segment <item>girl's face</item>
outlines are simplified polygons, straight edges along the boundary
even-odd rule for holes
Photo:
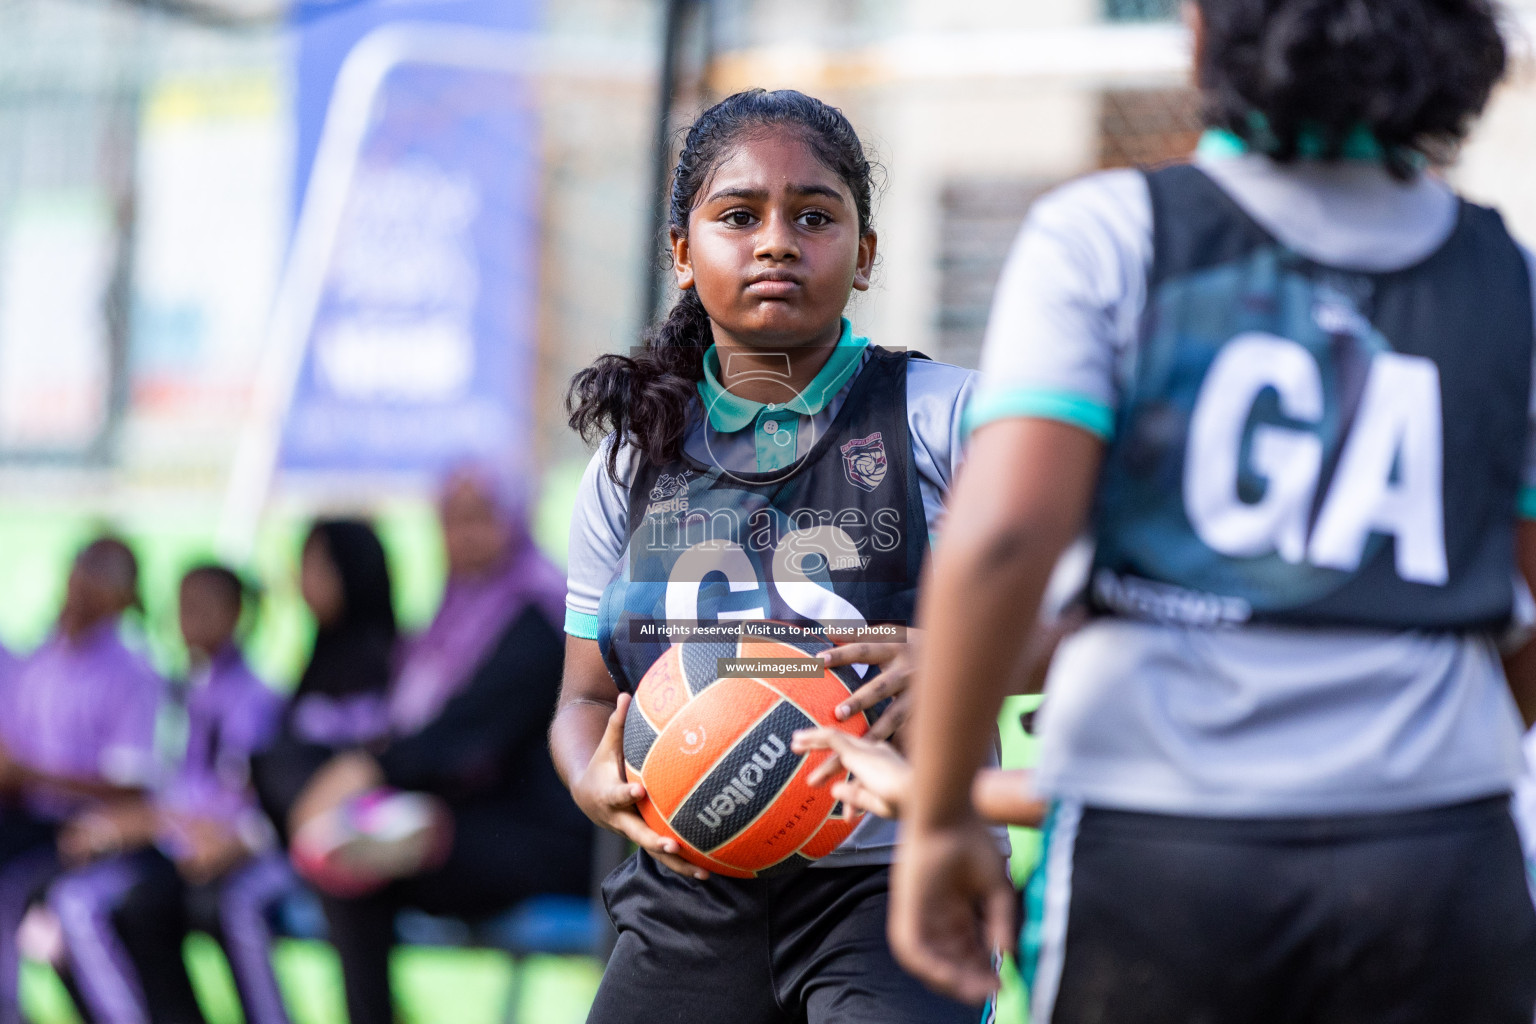
[[[850,190],[837,174],[825,166],[794,130],[781,129],[746,135],[720,163],[704,185],[690,215],[688,235],[672,234],[678,288],[695,288],[717,331],[740,344],[770,349],[834,343],[841,328],[840,319],[852,289],[867,290],[876,249],[875,233],[860,234],[857,208]]]
[[[311,538],[303,548],[300,569],[300,590],[303,598],[321,628],[329,627],[340,621],[345,607],[344,587],[340,573],[330,556],[323,538],[317,536]]]

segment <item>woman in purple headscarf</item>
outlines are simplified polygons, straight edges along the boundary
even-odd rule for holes
[[[504,478],[480,466],[452,472],[443,487],[439,508],[448,564],[448,582],[441,607],[427,631],[404,646],[388,699],[390,738],[384,745],[338,755],[314,775],[287,817],[294,863],[321,891],[333,941],[342,962],[350,1020],[357,1024],[392,1020],[387,967],[394,911],[403,906],[468,918],[488,916],[539,893],[584,893],[588,887],[592,832],[554,772],[545,741],[563,667],[563,575],[541,555],[529,534],[523,500]]]

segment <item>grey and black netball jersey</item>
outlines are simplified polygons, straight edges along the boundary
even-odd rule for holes
[[[905,363],[903,408],[889,410],[904,421],[886,428],[853,429],[859,437],[839,438],[835,451],[820,451],[819,469],[855,497],[872,487],[881,495],[903,485],[917,505],[905,519],[915,523],[920,518],[929,530],[941,530],[944,500],[960,463],[962,414],[970,395],[975,372],[924,358]],[[647,469],[630,446],[620,449],[617,481],[606,472],[606,459],[611,436],[593,457],[579,486],[570,533],[566,633],[602,642],[605,591],[609,602],[631,589],[641,596],[646,586],[612,589],[616,577],[628,573],[634,553],[630,540],[638,523],[631,492],[642,477],[647,497],[655,486],[657,501],[640,501],[641,511],[659,511],[668,501],[692,500],[697,474]],[[761,433],[749,415],[739,424],[700,416],[684,442],[688,460],[711,468],[704,475],[749,483],[755,492],[778,474],[766,473]],[[845,330],[844,344],[858,349],[856,362],[831,394],[821,394],[794,410],[787,427],[777,422],[772,437],[792,437],[795,459],[808,459],[821,449],[876,358],[866,341]],[[817,866],[832,867],[890,863],[898,834],[893,822],[868,815],[851,837]],[[772,593],[777,581],[769,577],[737,594],[734,602],[745,610],[762,601],[757,616],[783,618],[796,609]],[[861,470],[857,455],[868,452],[877,434],[902,435],[901,444],[911,459],[899,458],[885,445],[878,480]],[[843,599],[829,587],[815,597],[835,602]],[[908,536],[905,544],[926,547],[927,538]],[[711,493],[732,488],[709,487]]]
[[[1214,617],[1169,614],[1201,604],[1170,599],[1207,589],[1198,583],[1213,564],[1175,561],[1145,574],[1175,585],[1171,590],[1111,588],[1100,599],[1162,622],[1117,615],[1097,619],[1063,645],[1052,668],[1040,728],[1039,786],[1048,794],[1106,807],[1221,816],[1276,816],[1397,810],[1453,802],[1508,790],[1520,771],[1519,726],[1490,634],[1429,627],[1493,625],[1507,605],[1508,581],[1492,563],[1467,591],[1469,616],[1437,620],[1415,611],[1372,619],[1368,596],[1322,626],[1255,624],[1251,599]],[[994,301],[972,426],[1010,415],[1046,416],[1077,424],[1116,443],[1147,383],[1148,361],[1188,359],[1191,351],[1154,351],[1145,343],[1167,311],[1149,307],[1149,280],[1156,286],[1153,203],[1146,178],[1138,172],[1107,172],[1070,185],[1038,203],[1016,245]],[[1190,220],[1207,219],[1213,207],[1274,241],[1297,262],[1338,268],[1337,281],[1412,271],[1452,244],[1466,227],[1466,212],[1449,189],[1427,177],[1399,184],[1375,164],[1279,166],[1259,156],[1197,162],[1215,184]],[[1497,465],[1507,478],[1467,503],[1493,502],[1513,517],[1516,490],[1533,482],[1528,466],[1529,398],[1519,397],[1529,380],[1529,323],[1525,324],[1525,366],[1494,354],[1511,386],[1489,392],[1499,406],[1487,436],[1458,435],[1446,459]],[[1505,257],[1486,263],[1506,275],[1490,304],[1530,311],[1529,259],[1506,244]],[[1299,405],[1286,416],[1269,388],[1264,413],[1245,416],[1234,444],[1253,458],[1255,430],[1269,424],[1274,435],[1312,420]],[[1196,395],[1132,426],[1155,440],[1159,426],[1188,441]],[[1237,369],[1293,367],[1303,387],[1319,355],[1269,350],[1232,363]],[[1099,562],[1112,583],[1125,579],[1125,534],[1117,533]],[[1332,476],[1348,427],[1319,440],[1319,479]],[[1321,303],[1306,296],[1307,316],[1360,313],[1358,302]],[[1320,487],[1297,520],[1311,526],[1326,495]],[[1305,564],[1310,536],[1282,537]],[[1344,360],[1368,375],[1370,345]],[[1381,484],[1401,486],[1403,468],[1395,458]],[[1170,479],[1176,500],[1205,500]],[[1147,446],[1139,470],[1158,463],[1156,443]],[[1440,571],[1426,562],[1409,564],[1409,575]],[[1405,628],[1358,628],[1361,622],[1400,622]],[[1122,443],[1109,464],[1122,460],[1138,455]],[[1461,550],[1476,546],[1476,529],[1468,526]],[[1482,336],[1428,341],[1484,344]],[[1275,596],[1258,586],[1248,595],[1262,602]],[[1367,547],[1382,544],[1375,529],[1366,532]],[[1262,258],[1245,272],[1263,276]]]
[[[803,624],[842,620],[854,623],[912,623],[921,562],[928,549],[928,527],[912,452],[905,398],[910,356],[873,347],[863,368],[852,379],[849,395],[822,438],[800,460],[780,468],[745,473],[683,454],[668,466],[642,460],[630,489],[629,533],[622,564],[615,566],[600,603],[598,641],[611,674],[621,690],[632,692],[650,667],[673,643],[646,628],[670,622],[758,619]]]

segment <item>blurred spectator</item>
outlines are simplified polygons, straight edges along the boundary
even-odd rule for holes
[[[392,603],[392,590],[384,550],[372,527],[361,521],[335,520],[315,524],[302,551],[300,578],[301,594],[316,620],[317,633],[312,655],[301,677],[290,712],[289,730],[296,739],[321,746],[343,747],[378,740],[387,729],[385,702],[397,632]]]
[[[88,545],[74,560],[55,633],[24,662],[4,691],[0,719],[0,1023],[19,1022],[16,931],[28,905],[60,871],[63,822],[107,807],[112,801],[138,798],[153,772],[156,718],[164,692],[163,682],[145,661],[125,646],[118,632],[122,615],[139,604],[137,562],[131,550],[119,539],[101,538]]]
[[[311,777],[334,753],[381,741],[387,729],[387,695],[397,631],[392,605],[392,588],[383,547],[371,526],[357,520],[322,520],[312,527],[301,552],[300,592],[318,625],[313,650],[287,712],[279,738],[268,753],[255,760],[255,782],[264,807],[287,839],[287,815]]]
[[[293,861],[321,889],[332,940],[342,961],[349,1014],[354,1024],[373,1024],[393,1019],[387,968],[395,911],[404,906],[467,918],[486,917],[539,893],[585,893],[589,880],[592,828],[574,806],[549,761],[545,734],[556,701],[562,666],[563,576],[536,550],[518,493],[494,473],[474,467],[452,474],[439,504],[450,575],[442,606],[427,632],[406,647],[389,700],[390,740],[379,748],[343,753],[318,769],[290,811]]]
[[[236,641],[246,587],[233,571],[207,564],[187,572],[179,589],[179,620],[191,667],[186,753],[178,769],[152,799],[121,803],[74,820],[60,836],[65,858],[78,866],[54,884],[48,898],[63,927],[75,980],[93,1018],[104,1022],[150,1020],[164,1024],[199,1024],[203,1020],[183,961],[183,942],[193,924],[219,939],[226,952],[249,1024],[284,1024],[287,1018],[271,965],[267,909],[294,883],[250,788],[250,757],[272,740],[282,709],[281,699],[249,671]]]

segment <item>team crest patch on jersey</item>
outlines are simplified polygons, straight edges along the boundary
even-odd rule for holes
[[[885,478],[887,469],[887,457],[881,432],[877,431],[865,437],[851,440],[840,447],[846,476],[850,483],[868,492],[873,492]]]

